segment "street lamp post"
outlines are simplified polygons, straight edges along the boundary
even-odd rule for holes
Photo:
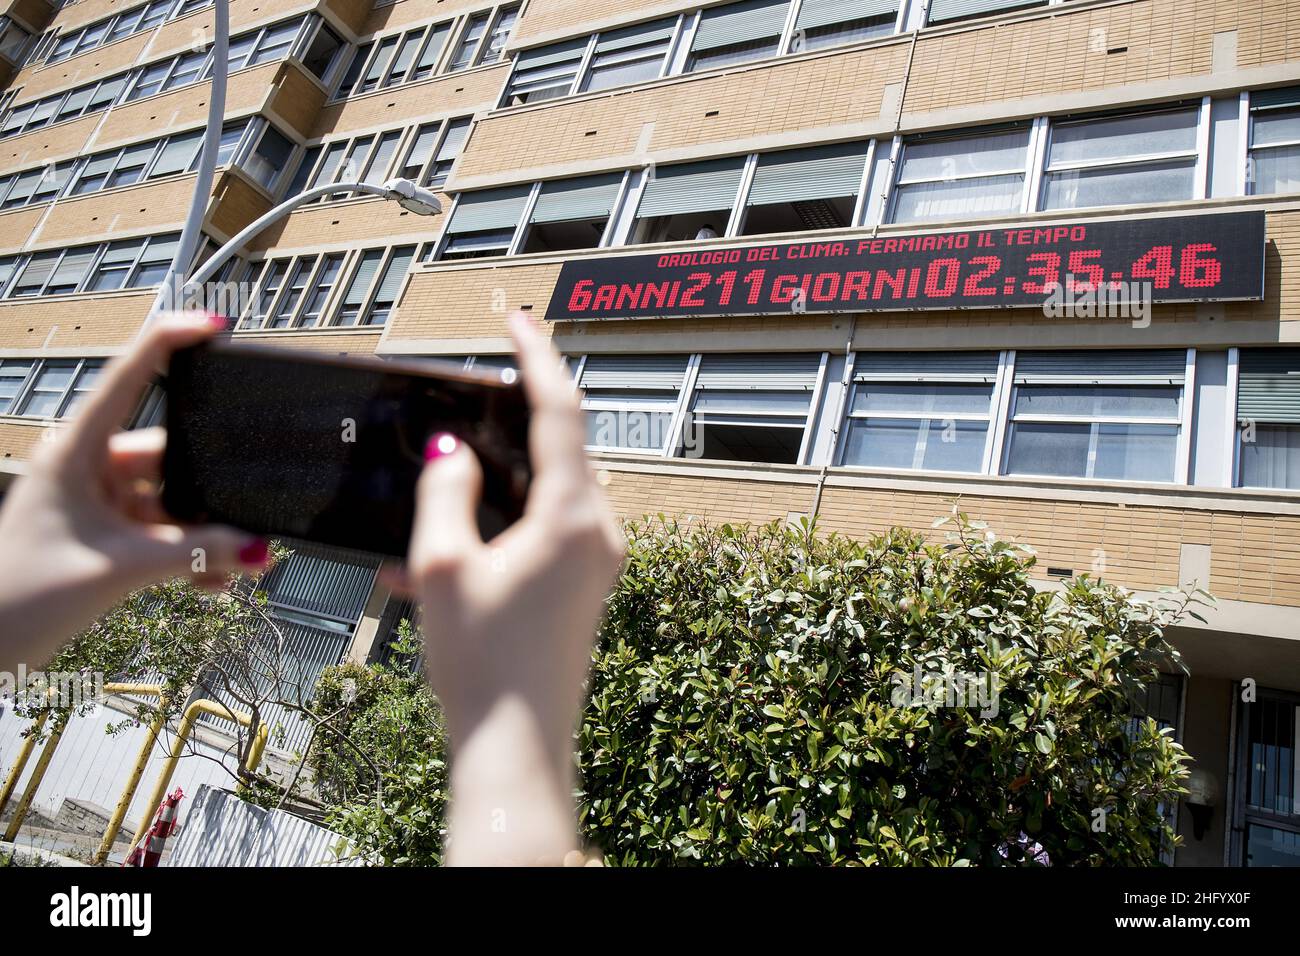
[[[224,120],[229,60],[229,0],[214,0],[214,30],[212,71],[207,120],[192,197],[176,250],[166,276],[148,313],[145,326],[159,313],[179,306],[186,271],[193,260],[210,196]]]

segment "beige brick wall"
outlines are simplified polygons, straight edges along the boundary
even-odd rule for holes
[[[494,106],[509,68],[505,63],[492,66],[438,77],[419,82],[373,92],[330,105],[321,110],[312,127],[312,136],[335,138],[354,131],[403,125],[418,119],[470,114]]]
[[[8,210],[0,212],[0,254],[17,251],[22,248],[27,241],[33,228],[45,213],[46,205],[42,204],[37,206]]]
[[[45,426],[25,423],[21,423],[0,418],[0,462],[7,463],[24,462],[30,460],[45,431]]]
[[[915,529],[940,542],[946,529],[933,530],[930,524],[957,503],[963,512],[988,523],[1002,538],[1011,538],[1034,547],[1039,559],[1035,577],[1045,578],[1048,566],[1097,575],[1138,591],[1178,586],[1181,544],[1212,546],[1211,590],[1218,598],[1300,606],[1300,518],[1181,507],[1139,507],[1100,502],[1058,501],[1049,497],[966,496],[837,486],[832,483],[824,491],[818,522],[823,531],[837,531],[859,539],[899,526]],[[660,513],[701,518],[714,522],[761,522],[809,512],[814,493],[812,484],[692,476],[668,473],[642,474],[620,471],[616,465],[610,467],[609,499],[619,514],[633,518]]]
[[[490,8],[490,0],[435,0],[431,3],[426,0],[401,0],[399,2],[375,8],[369,12],[358,32],[362,36],[392,33],[414,23],[439,22],[451,19],[461,14]]]
[[[899,41],[886,46],[811,59],[777,60],[762,68],[708,75],[602,96],[561,101],[544,108],[503,113],[483,119],[474,130],[456,171],[457,182],[470,177],[505,176],[518,169],[533,170],[579,162],[595,167],[616,168],[644,162],[643,148],[653,153],[712,146],[722,153],[728,144],[762,135],[774,135],[861,122],[879,114],[884,86],[901,78],[907,56],[906,44]]]
[[[183,222],[193,188],[195,175],[179,177],[65,199],[56,203],[34,239],[33,246],[37,248],[54,248],[118,237],[179,229]]]
[[[155,295],[154,290],[137,290],[100,296],[82,295],[52,297],[39,299],[0,301],[0,342],[5,349],[70,348],[116,346],[130,341],[143,322]]]
[[[391,323],[390,338],[449,338],[498,337],[507,335],[506,317],[510,310],[532,304],[534,314],[541,317],[560,268],[557,263],[504,265],[495,268],[460,270],[442,268],[414,274],[408,283]]]
[[[26,67],[17,79],[23,87],[15,102],[21,103],[40,98],[46,95],[119,73],[132,67],[149,42],[151,33],[137,34],[50,65],[37,64]]]
[[[310,248],[326,244],[331,248],[345,248],[361,243],[379,245],[402,240],[421,242],[434,239],[440,232],[443,215],[424,217],[407,212],[394,203],[378,198],[365,198],[357,200],[312,205],[299,210],[261,234],[253,245],[257,249],[291,250]],[[444,208],[449,208],[450,200],[443,195]]]
[[[253,185],[238,172],[228,169],[217,178],[213,191],[215,202],[209,206],[208,220],[212,228],[225,239],[230,238],[270,209],[273,203],[264,191]]]
[[[267,103],[266,112],[271,116],[280,120],[282,125],[299,136],[307,137],[315,122],[327,96],[317,81],[301,67],[295,63],[284,63],[273,81],[273,91]]]
[[[49,162],[55,162],[80,155],[83,151],[88,138],[102,118],[102,114],[95,114],[58,124],[52,127],[34,130],[0,141],[0,175],[18,170],[30,168]]]
[[[48,25],[53,13],[52,7],[44,0],[12,0],[0,5],[0,12],[9,15],[37,32],[42,31]]]
[[[312,350],[333,355],[355,355],[368,356],[373,355],[381,334],[381,329],[357,331],[351,329],[343,331],[289,333],[272,331],[263,333],[240,333],[238,341]]]
[[[523,47],[558,37],[589,33],[611,22],[627,22],[638,21],[707,5],[696,0],[530,0],[511,39],[511,48]]]

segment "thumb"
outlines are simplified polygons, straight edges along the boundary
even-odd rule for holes
[[[416,496],[416,513],[408,556],[408,566],[414,578],[422,582],[455,571],[467,557],[484,544],[476,522],[483,480],[481,467],[473,450],[450,433],[441,432],[430,439],[425,452],[427,462],[418,484]]]

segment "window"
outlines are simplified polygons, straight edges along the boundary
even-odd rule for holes
[[[686,73],[751,61],[776,54],[788,14],[789,0],[747,0],[743,2],[708,8],[702,12],[692,45]]]
[[[1239,484],[1245,487],[1300,489],[1300,349],[1244,349],[1240,352],[1238,370],[1237,435]]]
[[[280,259],[267,262],[262,265],[261,276],[240,326],[245,329],[257,329],[263,327],[267,315],[277,298],[286,273],[289,267],[289,260]]]
[[[440,260],[479,258],[502,255],[508,251],[532,187],[523,185],[460,194],[447,227]]]
[[[380,278],[368,308],[361,313],[359,324],[366,325],[382,325],[386,323],[395,304],[408,270],[415,256],[415,245],[397,247],[393,250]]]
[[[11,414],[14,408],[18,397],[35,363],[28,360],[0,359],[0,414]]]
[[[289,272],[289,276],[274,312],[266,326],[268,328],[284,328],[289,327],[307,288],[308,281],[315,269],[317,256],[298,257]]]
[[[1256,91],[1250,94],[1250,152],[1248,162],[1248,181],[1252,194],[1286,193],[1300,191],[1300,88],[1293,87],[1279,90]]]
[[[664,72],[666,59],[677,25],[674,19],[664,19],[615,31],[603,32],[598,35],[582,90],[592,91],[627,85],[658,78]]]
[[[367,250],[361,255],[343,298],[335,325],[344,326],[352,326],[360,324],[360,317],[367,302],[370,289],[384,257],[384,250]]]
[[[770,153],[759,156],[747,199],[741,234],[746,235],[844,227],[852,224],[857,195],[860,191],[868,148],[866,143],[849,143]]]
[[[1233,788],[1237,794],[1229,830],[1234,863],[1252,867],[1300,867],[1300,782],[1297,778],[1297,749],[1300,744],[1300,699],[1295,694],[1261,688],[1253,700],[1239,703],[1235,722],[1237,733]]]
[[[478,61],[480,63],[489,63],[498,61],[503,57],[510,34],[513,29],[517,19],[519,7],[515,5],[502,8],[498,12],[488,37],[486,45]]]
[[[0,209],[6,209],[43,202],[52,199],[60,193],[67,184],[77,164],[76,159],[0,178]]]
[[[384,325],[389,318],[408,270],[415,257],[415,245],[395,247],[390,253],[380,249],[366,250],[361,254],[344,294],[335,324],[339,326],[372,325]],[[339,270],[329,277],[331,287],[337,280]]]
[[[475,55],[480,45],[489,21],[489,14],[481,13],[473,16],[468,20],[463,28],[458,45],[449,65],[449,72],[467,68],[475,63]]]
[[[1194,198],[1199,108],[1114,117],[1052,125],[1043,184],[1042,209],[1057,209],[1189,199]]]
[[[31,34],[6,17],[0,19],[0,56],[15,64],[22,64],[24,51],[32,38]]]
[[[580,387],[584,394],[582,402],[586,424],[586,445],[591,448],[643,452],[664,455],[669,449],[672,422],[688,367],[688,356],[588,355],[583,365]]]
[[[473,15],[466,21],[447,71],[455,71],[499,60],[504,53],[506,43],[517,18],[518,5],[511,5],[499,8],[493,16],[486,12]]]
[[[339,86],[335,93],[336,98],[341,99],[351,95],[354,90],[374,44],[369,42],[358,46],[346,70],[340,80]]]
[[[338,182],[363,182],[371,184],[381,184],[389,179],[395,156],[404,132],[399,129],[376,135],[370,134],[309,149],[294,179],[295,188],[286,194],[291,195],[304,187],[312,188]],[[321,199],[341,198],[352,194],[340,192]]]
[[[59,37],[47,59],[46,63],[54,63],[86,51],[153,28],[165,20],[175,0],[153,0],[153,2],[91,24]],[[206,5],[212,0],[191,1],[193,10]]]
[[[894,195],[892,221],[899,222],[949,221],[1019,212],[1023,204],[1029,140],[1028,127],[952,137],[911,139],[903,144]]]
[[[8,108],[0,125],[0,138],[17,135],[29,130],[40,128],[53,122],[59,122],[103,109],[116,100],[126,84],[128,73],[85,85],[32,102]]]
[[[736,158],[666,166],[655,169],[653,179],[646,183],[637,211],[633,243],[645,243],[710,238],[724,234],[734,205],[744,166],[744,158]]]
[[[589,38],[579,39],[523,52],[517,58],[507,87],[506,104],[513,105],[544,100],[567,95],[572,89],[589,44]]]
[[[439,147],[425,175],[422,185],[438,187],[444,185],[452,167],[462,148],[468,133],[470,121],[467,117],[447,121],[442,143]]]
[[[892,34],[897,20],[898,0],[803,0],[796,19],[791,52],[800,52],[854,42]]]
[[[381,41],[365,73],[357,84],[355,90],[356,94],[363,94],[379,87],[388,62],[399,42],[399,37],[393,36]]]
[[[407,81],[416,81],[427,78],[435,72],[451,30],[451,22],[431,26],[428,30],[427,37]]]
[[[600,246],[624,176],[618,173],[571,179],[550,181],[542,184],[533,208],[522,249],[524,253],[590,248]]]
[[[1182,349],[1140,352],[1027,352],[1017,355],[1006,454],[1006,473],[1012,474],[1143,481],[1174,481],[1182,411],[1182,391],[1186,354]]]
[[[295,147],[293,143],[271,126],[267,125],[261,134],[258,144],[241,166],[255,181],[270,191],[274,192],[274,185],[287,165]]]
[[[993,396],[999,361],[998,353],[897,353],[881,352],[856,355],[840,464],[854,466],[958,472],[982,472],[993,411]]]
[[[1046,4],[1049,0],[932,0],[927,21],[932,24],[985,15],[1005,10]]]
[[[792,464],[800,462],[812,400],[823,358],[820,353],[781,355],[705,355],[701,358],[686,425],[679,440],[678,456],[726,460]]]
[[[8,293],[9,298],[31,297],[41,295],[61,256],[62,252],[44,252],[31,256],[24,267],[19,271]]]
[[[303,307],[297,323],[301,326],[314,326],[320,323],[326,303],[340,273],[345,256],[341,252],[323,255],[320,265],[307,289]]]
[[[18,398],[13,414],[30,417],[45,418],[61,418],[67,416],[76,404],[94,387],[103,364],[103,360],[98,359],[74,360],[44,360],[40,362],[25,393]]]
[[[322,23],[316,31],[315,35],[302,56],[302,63],[307,70],[323,82],[327,79],[344,45],[343,41],[334,30]]]

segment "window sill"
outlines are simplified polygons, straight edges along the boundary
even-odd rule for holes
[[[323,108],[327,109],[365,100],[386,94],[390,95],[404,92],[437,82],[502,68],[509,69],[511,65],[509,60],[502,60],[497,62],[445,73],[436,74],[420,80],[386,87],[359,94],[353,94],[343,98],[329,98]],[[446,112],[447,117],[463,114],[464,110]]]

